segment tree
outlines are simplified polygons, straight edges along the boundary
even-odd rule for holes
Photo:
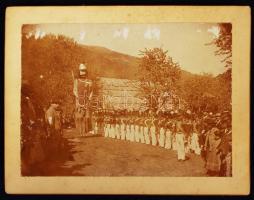
[[[79,62],[81,62],[80,54],[72,54],[79,48],[73,40],[68,38],[64,36],[46,35],[42,38],[35,38],[34,35],[27,37],[27,31],[24,31],[22,35],[22,81],[27,80],[30,84],[30,89],[35,92],[34,96],[36,96],[38,100],[43,107],[47,107],[51,100],[57,100],[61,102],[63,106],[63,110],[67,113],[71,113],[74,105],[72,91],[73,86],[73,82],[71,74],[71,70],[77,68]],[[22,27],[29,29],[31,31],[30,27]]]
[[[180,95],[183,100],[188,104],[189,109],[190,109],[194,112],[198,113],[202,111],[217,111],[217,107],[218,107],[216,99],[216,95],[213,93],[214,83],[215,85],[214,78],[209,74],[203,74],[201,75],[195,75],[188,78],[182,81],[180,88]]]
[[[142,56],[140,65],[139,66],[139,79],[140,83],[141,95],[144,96],[149,107],[156,110],[158,109],[158,99],[166,93],[173,94],[177,92],[177,81],[180,79],[181,71],[178,63],[173,62],[172,58],[167,55],[167,51],[165,51],[161,48],[155,48],[151,49],[146,49],[139,54]]]
[[[43,37],[35,38],[34,34],[35,33],[34,26],[22,26],[22,82],[28,81],[30,89],[34,92],[36,102],[44,107],[48,106],[51,100],[56,100],[62,102],[62,108],[65,114],[71,114],[75,105],[73,93],[73,83],[72,72],[78,71],[78,67],[80,63],[86,63],[89,59],[89,55],[87,55],[88,50],[81,45],[79,45],[72,39],[62,35],[56,35],[48,34]],[[89,79],[92,79],[94,83],[94,94],[99,90],[96,83],[96,77],[99,76],[97,67],[88,67],[88,73]],[[27,37],[29,33],[33,33],[33,34]]]
[[[227,71],[215,77],[209,74],[205,74],[195,75],[189,77],[181,80],[180,86],[179,88],[180,96],[187,104],[189,108],[194,112],[204,112],[202,111],[211,112],[219,112],[225,110],[231,110],[231,69],[228,69]]]
[[[220,30],[219,33],[218,37],[217,37],[209,44],[215,45],[217,48],[216,52],[215,50],[215,55],[218,56],[222,56],[223,58],[222,62],[225,63],[225,67],[228,69],[222,74],[217,76],[215,82],[216,80],[216,84],[218,87],[218,91],[217,89],[216,93],[218,97],[218,101],[220,104],[221,109],[231,109],[231,104],[232,76],[232,28],[232,24],[228,23],[222,23],[218,24]]]
[[[216,92],[218,96],[218,101],[221,109],[224,110],[231,110],[232,106],[231,107],[232,100],[232,96],[231,98],[232,92],[232,85],[231,74],[232,69],[230,67],[227,71],[219,75],[215,78],[215,81],[217,86],[217,90]]]
[[[217,48],[216,52],[215,50],[215,55],[224,57],[222,61],[224,64],[225,62],[225,67],[230,68],[232,67],[232,24],[228,23],[221,23],[219,24],[218,25],[220,30],[219,33],[218,37],[217,37],[210,43],[208,44],[212,44],[216,46]]]

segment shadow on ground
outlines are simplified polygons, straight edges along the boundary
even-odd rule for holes
[[[201,157],[193,154],[187,154],[188,160],[184,162],[178,162],[176,152],[171,150],[167,150],[158,146],[154,146],[132,142],[113,139],[109,138],[105,138],[100,135],[88,135],[84,137],[80,137],[74,130],[65,130],[63,135],[62,142],[63,144],[61,148],[56,148],[56,143],[53,141],[49,142],[46,147],[45,160],[35,167],[29,175],[32,176],[161,176],[178,177],[184,176],[188,177],[193,176],[206,176],[204,167],[204,163]]]

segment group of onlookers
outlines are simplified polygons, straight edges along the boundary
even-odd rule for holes
[[[43,109],[33,97],[30,93],[22,92],[21,103],[21,171],[22,175],[43,175],[43,173],[46,173],[46,169],[44,165],[52,159],[58,160],[63,153],[67,143],[63,140],[62,133],[63,128],[62,125],[62,112],[58,103],[53,101],[48,108],[43,110]]]

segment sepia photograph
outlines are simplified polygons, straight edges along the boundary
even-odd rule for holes
[[[249,52],[250,26],[249,9],[245,7],[147,7],[93,7],[64,8],[10,8],[7,13],[5,78],[6,84],[5,103],[5,169],[6,190],[11,193],[110,194],[247,194],[249,190],[249,99]],[[242,187],[236,188],[240,183]]]
[[[159,24],[42,24],[22,26],[22,53],[21,122],[21,172],[23,176],[54,176],[58,175],[73,176],[232,176],[231,79],[232,57],[232,25],[228,23],[161,23]]]

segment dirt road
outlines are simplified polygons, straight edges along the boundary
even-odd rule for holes
[[[113,139],[109,138],[105,138],[99,135],[91,135],[84,137],[79,137],[74,129],[64,130],[63,136],[68,142],[68,153],[65,152],[64,156],[58,155],[63,158],[57,161],[51,160],[47,165],[47,171],[46,175],[83,176],[206,176],[204,167],[204,163],[200,156],[192,154],[188,154],[189,160],[182,162],[177,161],[177,156],[175,151],[169,150],[159,147],[138,143]]]

